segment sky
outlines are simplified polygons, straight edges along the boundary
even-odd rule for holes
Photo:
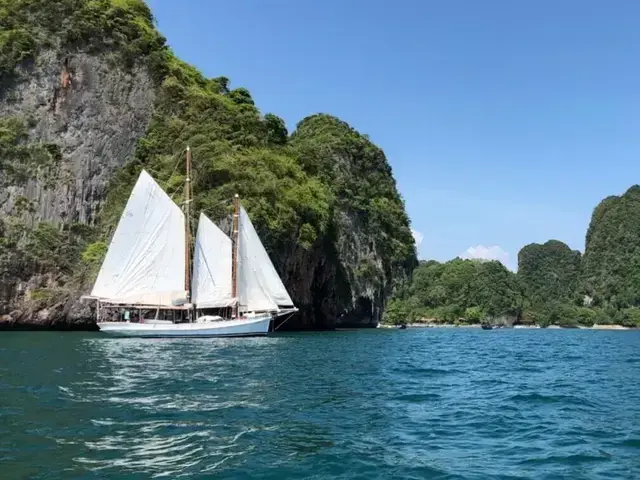
[[[302,118],[315,113],[329,113],[343,119],[383,149],[389,161],[408,212],[421,259],[448,260],[457,257],[497,259],[516,270],[518,252],[525,244],[557,239],[582,252],[591,213],[602,198],[621,194],[640,179],[640,2],[633,0],[538,0],[529,3],[510,0],[322,0],[148,0],[159,27],[178,56],[199,68],[207,77],[225,76],[231,79],[231,86],[248,88],[261,111],[282,116],[291,132]]]

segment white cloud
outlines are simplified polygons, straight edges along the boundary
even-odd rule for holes
[[[461,258],[468,259],[491,260],[499,260],[506,268],[511,268],[510,261],[510,254],[499,246],[487,246],[479,245],[474,247],[469,247],[465,252],[460,255]]]
[[[424,238],[423,234],[419,232],[412,229],[411,232],[413,236],[416,246],[416,248],[419,248]]]

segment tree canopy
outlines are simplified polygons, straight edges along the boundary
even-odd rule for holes
[[[543,244],[530,244],[522,248],[518,255],[518,276],[529,300],[535,305],[540,305],[551,301],[572,302],[576,293],[580,270],[581,255],[579,251],[573,251],[565,244],[556,240],[550,240]]]
[[[471,323],[478,323],[484,320],[499,322],[513,321],[519,317],[523,307],[523,296],[516,275],[497,261],[464,260],[458,258],[444,263],[434,261],[422,262],[414,271],[410,286],[400,291],[390,302],[386,312],[386,320],[393,323],[426,319],[443,322],[467,321]]]
[[[620,196],[612,196],[605,199],[595,208],[587,233],[585,250],[580,278],[581,290],[593,299],[593,305],[618,309],[633,307],[640,307],[640,186],[635,185]]]

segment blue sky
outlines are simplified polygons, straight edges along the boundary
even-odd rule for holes
[[[640,2],[629,0],[610,2],[590,0],[485,1],[377,0],[149,0],[159,26],[178,55],[210,76],[228,76],[234,87],[248,87],[262,113],[273,112],[285,119],[291,131],[304,116],[320,112],[335,114],[369,137],[386,152],[415,230],[421,238],[419,257],[447,260],[459,255],[496,258],[515,269],[518,250],[526,244],[556,238],[584,251],[584,238],[593,208],[607,195],[620,194],[640,179]]]

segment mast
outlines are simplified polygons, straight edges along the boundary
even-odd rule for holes
[[[186,241],[185,244],[185,287],[187,300],[187,304],[190,300],[191,281],[190,274],[190,265],[191,261],[190,256],[190,213],[191,191],[191,154],[190,147],[187,145],[186,154],[186,169],[185,192],[185,237]]]
[[[233,231],[232,252],[232,297],[237,299],[237,273],[238,259],[239,237],[239,195],[235,193],[234,200]],[[238,316],[238,306],[239,300],[234,304],[233,311],[233,316],[237,318]]]

